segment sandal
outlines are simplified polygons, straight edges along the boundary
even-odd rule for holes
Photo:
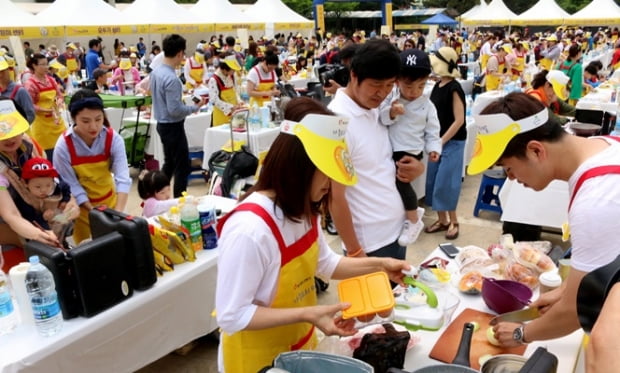
[[[451,240],[456,239],[459,235],[459,223],[453,223],[451,222],[448,226],[450,227],[449,228],[446,233],[445,238]]]
[[[427,227],[423,230],[427,233],[434,233],[448,230],[450,226],[450,224],[444,224],[437,220],[431,225]]]

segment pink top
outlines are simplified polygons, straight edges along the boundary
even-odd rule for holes
[[[162,214],[163,213],[169,211],[170,207],[178,205],[178,199],[158,200],[152,197],[143,202],[143,216],[147,218]]]

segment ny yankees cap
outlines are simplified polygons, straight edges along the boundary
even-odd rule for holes
[[[431,66],[429,57],[424,51],[417,49],[408,49],[400,53],[401,63],[401,70],[403,71],[420,70],[429,74],[430,74],[431,70]]]

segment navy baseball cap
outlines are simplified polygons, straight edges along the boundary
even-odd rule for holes
[[[423,51],[419,49],[408,49],[400,53],[401,63],[401,69],[404,71],[419,70],[422,72],[430,74],[431,72],[431,66],[429,56]]]

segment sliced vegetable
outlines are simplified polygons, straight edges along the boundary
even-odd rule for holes
[[[500,344],[499,341],[495,338],[494,333],[493,327],[489,327],[487,330],[487,338],[490,344],[497,346],[501,345]]]

